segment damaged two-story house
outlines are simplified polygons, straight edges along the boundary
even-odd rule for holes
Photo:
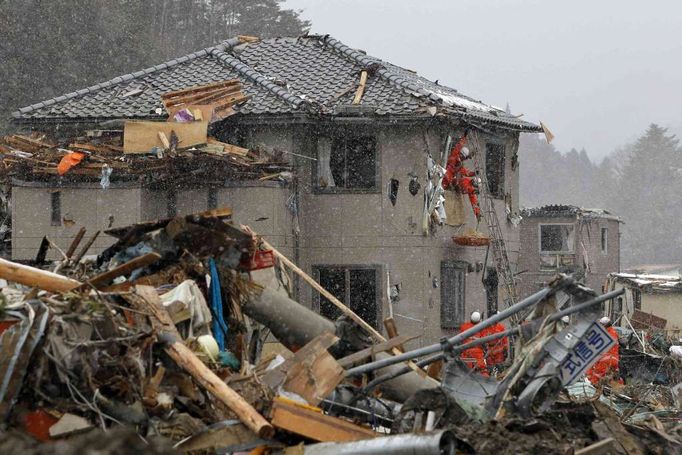
[[[602,290],[609,274],[620,271],[620,218],[605,210],[584,208],[568,205],[549,205],[541,207],[523,209],[520,229],[521,247],[518,265],[517,287],[522,295],[530,294],[545,286],[558,273],[574,273],[585,282],[587,286],[598,291]]]
[[[199,174],[193,183],[154,189],[139,182],[114,182],[105,190],[93,183],[12,181],[14,259],[32,258],[44,234],[66,246],[80,226],[101,229],[219,206],[232,207],[235,221],[250,226],[375,327],[391,312],[401,334],[424,334],[417,342],[428,343],[457,328],[474,309],[487,313],[496,310],[499,291],[487,281],[487,296],[482,277],[496,273],[485,247],[458,246],[452,238],[477,224],[469,206],[465,206],[464,219],[454,226],[428,213],[429,197],[438,181],[429,160],[445,166],[447,140],[457,140],[469,127],[478,132],[478,160],[487,180],[512,269],[516,272],[519,230],[509,221],[518,215],[518,134],[540,131],[540,127],[407,70],[378,59],[325,35],[261,40],[237,38],[152,67],[20,109],[13,118],[22,128],[59,134],[91,128],[112,128],[102,123],[123,119],[167,120],[159,97],[166,92],[226,79],[239,79],[249,100],[237,108],[235,114],[210,126],[210,135],[241,147],[281,151],[290,161],[295,177],[287,183],[244,179],[204,182]],[[294,298],[327,316],[336,316],[335,309],[302,282],[297,284]],[[96,246],[100,252],[112,240],[103,237]],[[487,233],[487,223],[483,220],[479,229]]]

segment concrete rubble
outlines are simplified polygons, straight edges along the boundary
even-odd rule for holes
[[[609,381],[592,385],[579,375],[567,377],[566,366],[578,344],[593,335],[603,302],[621,291],[600,296],[563,274],[543,289],[475,326],[471,331],[413,351],[391,352],[406,339],[382,340],[356,322],[357,316],[345,308],[343,317],[333,322],[294,301],[283,288],[257,284],[257,269],[278,276],[302,272],[249,228],[232,224],[229,208],[212,211],[129,226],[108,232],[119,240],[96,258],[27,264],[0,261],[0,276],[4,281],[0,311],[0,415],[3,423],[2,452],[19,449],[42,454],[49,447],[75,453],[84,444],[121,447],[110,438],[133,439],[138,450],[207,453],[377,453],[395,449],[395,453],[680,453],[682,440],[679,360],[641,362],[641,369],[624,368],[624,383]],[[486,377],[465,367],[457,353],[482,340],[464,343],[468,337],[495,322],[532,309],[525,321],[503,333],[514,338],[514,357],[495,375]],[[440,374],[430,378],[422,368],[436,362],[445,362]],[[559,310],[557,294],[570,297],[571,305]],[[274,337],[280,350],[262,349],[271,345]],[[571,315],[570,325],[561,322],[563,315]]]

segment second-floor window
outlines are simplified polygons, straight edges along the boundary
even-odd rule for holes
[[[600,240],[601,238],[600,244],[602,253],[607,254],[608,254],[608,228],[601,228],[601,233]]]
[[[315,185],[318,189],[339,192],[358,190],[373,190],[377,188],[377,165],[376,138],[371,135],[357,135],[350,134],[335,136],[331,138],[322,137],[318,141],[318,155],[316,179]]]
[[[503,144],[487,143],[486,146],[485,165],[486,177],[490,195],[497,198],[503,198],[505,195],[505,148]]]
[[[570,224],[539,224],[540,246],[540,253],[572,253],[574,249],[574,225]]]

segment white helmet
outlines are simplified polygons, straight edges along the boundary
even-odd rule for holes
[[[481,321],[481,314],[477,311],[475,311],[471,313],[470,320],[473,323],[477,323]]]
[[[462,158],[465,159],[469,158],[470,156],[470,151],[468,147],[464,146],[461,150],[460,153]]]
[[[611,322],[610,318],[606,316],[603,316],[599,321],[599,323],[605,326],[609,325]]]
[[[568,324],[570,323],[570,319],[569,315],[564,315],[566,316],[561,317],[561,321],[566,324]]]

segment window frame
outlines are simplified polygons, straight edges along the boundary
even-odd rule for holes
[[[61,191],[50,191],[50,206],[51,226],[62,226],[62,204]]]
[[[218,188],[214,187],[209,187],[207,191],[207,209],[209,210],[213,210],[218,208]]]
[[[350,294],[349,290],[350,284],[350,270],[375,270],[375,284],[376,325],[374,328],[381,331],[383,308],[382,290],[384,286],[382,278],[384,275],[384,265],[380,264],[313,264],[311,267],[312,275],[316,282],[320,283],[320,269],[343,269],[345,278],[344,292],[345,296],[343,304],[350,309]],[[311,289],[312,295],[312,310],[321,315],[321,295],[313,289]]]
[[[177,192],[175,188],[171,188],[166,191],[166,218],[174,218],[178,216],[177,196]]]
[[[443,260],[440,265],[441,274],[440,279],[440,285],[441,289],[440,296],[440,329],[447,330],[458,329],[466,319],[466,282],[468,266],[469,265],[466,261],[456,260]],[[461,289],[461,305],[454,301],[454,306],[452,322],[445,320],[446,298],[446,290],[445,279],[446,269],[450,269],[462,274]]]
[[[506,188],[507,178],[506,174],[507,164],[507,147],[505,142],[501,140],[493,140],[485,140],[485,154],[484,159],[485,167],[484,171],[488,193],[492,198],[499,199],[504,199],[506,195]],[[501,179],[498,188],[498,192],[492,192],[490,188],[490,184],[488,160],[488,156],[489,146],[500,147],[502,152],[502,158]]]
[[[538,250],[540,255],[546,255],[569,254],[575,254],[576,230],[575,223],[563,222],[565,223],[538,223]],[[542,226],[568,226],[572,227],[573,231],[573,240],[570,246],[570,250],[542,250]]]
[[[600,248],[602,253],[606,255],[608,254],[608,227],[601,227],[600,230]]]
[[[348,140],[349,137],[356,138],[371,137],[374,142],[374,183],[372,187],[364,188],[348,188],[336,186],[323,188],[319,186],[319,179],[318,160],[312,166],[311,178],[311,185],[313,194],[374,194],[381,193],[382,182],[381,175],[381,147],[377,132],[369,128],[357,127],[352,129],[346,128],[327,135],[321,134],[314,143],[315,151],[315,156],[319,161],[319,137],[331,140],[330,162],[334,149],[335,141],[342,140]]]

